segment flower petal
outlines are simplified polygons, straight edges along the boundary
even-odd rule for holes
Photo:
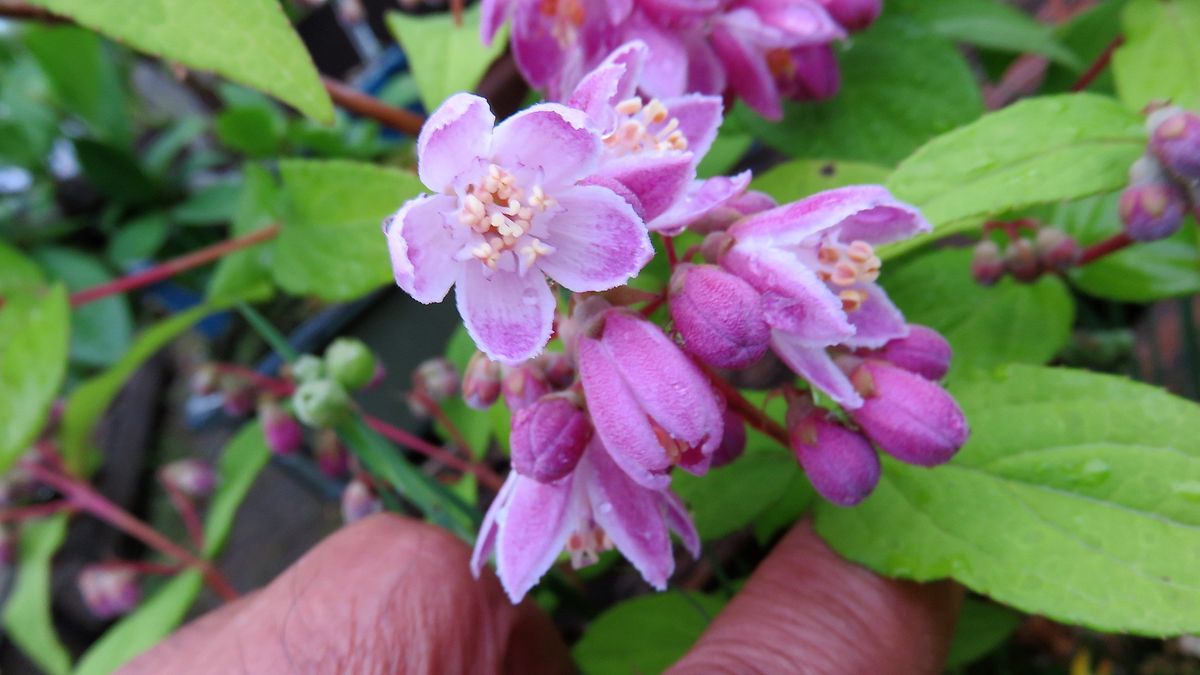
[[[892,200],[891,204],[882,204],[848,217],[839,227],[839,238],[846,243],[861,239],[873,245],[881,245],[908,238],[932,230],[932,226],[918,210],[904,203]]]
[[[726,89],[726,71],[720,59],[705,37],[701,35],[695,35],[686,40],[686,45],[688,56],[688,81],[687,90],[693,92],[706,95],[721,95]]]
[[[668,580],[674,569],[671,543],[664,516],[659,507],[657,493],[634,483],[610,458],[604,447],[594,442],[580,465],[581,474],[578,479],[584,481],[595,520],[619,550],[652,586],[659,590],[665,590]]]
[[[763,23],[782,32],[783,46],[792,47],[804,45],[825,44],[845,37],[846,33],[819,2],[812,0],[790,0],[784,3],[777,0],[749,0],[748,4]]]
[[[851,217],[882,205],[891,206],[898,204],[885,187],[874,185],[864,185],[840,188],[819,193],[799,201],[756,214],[741,221],[731,228],[730,232],[738,241],[771,243],[775,245],[793,245],[802,243],[814,235],[838,226]],[[866,229],[848,230],[856,234],[870,234]],[[847,231],[841,231],[843,238]],[[848,242],[854,240],[842,238]]]
[[[440,193],[455,185],[455,178],[476,169],[478,158],[489,155],[492,129],[495,119],[486,100],[473,94],[459,93],[450,97],[430,116],[423,126],[417,140],[418,174],[422,182],[433,192]]]
[[[811,347],[829,346],[841,343],[853,334],[855,329],[848,319],[841,302],[815,274],[788,251],[767,247],[753,246],[739,243],[732,247],[721,259],[722,266],[747,281],[761,293],[765,317],[768,323],[774,328],[788,332]]]
[[[614,179],[626,186],[636,197],[643,210],[643,218],[651,220],[668,210],[680,199],[695,176],[695,157],[690,153],[672,154],[658,156],[630,155],[606,162],[598,175]]]
[[[646,414],[615,367],[611,354],[601,343],[591,338],[581,337],[577,345],[579,371],[589,412],[596,430],[596,437],[608,448],[612,448],[612,458],[635,482],[652,489],[663,489],[670,483],[669,471],[672,465],[669,457],[650,426]]]
[[[855,334],[842,343],[848,347],[875,349],[882,347],[890,341],[907,336],[909,332],[909,327],[902,313],[890,300],[882,288],[875,283],[856,285],[857,290],[866,291],[868,298],[854,311],[847,314],[849,319],[856,329]]]
[[[662,101],[669,111],[670,116],[678,120],[680,129],[688,143],[688,150],[699,160],[705,156],[716,137],[723,118],[723,103],[721,97],[690,94],[685,96],[669,98]]]
[[[518,476],[500,516],[501,526],[496,544],[497,572],[503,586],[514,604],[518,603],[552,565],[564,548],[574,521],[571,517],[574,481],[578,478],[574,475],[554,483],[544,484],[532,479]]]
[[[396,214],[385,221],[384,228],[396,283],[417,301],[428,304],[442,301],[457,278],[461,264],[453,256],[460,247],[453,224],[447,220],[446,214],[453,212],[457,202],[454,197],[443,195],[432,196],[421,195],[407,202]]]
[[[640,88],[652,97],[663,98],[685,94],[686,79],[688,71],[688,56],[686,47],[676,32],[661,27],[636,14],[624,25],[626,38],[640,40],[649,47],[649,58],[645,61],[642,74],[639,82]]]
[[[461,266],[456,289],[457,306],[468,332],[479,348],[492,359],[510,365],[516,365],[540,353],[550,338],[555,308],[555,298],[542,274],[534,270],[522,276],[514,272],[498,271],[485,277],[483,265],[469,261]]]
[[[752,178],[750,170],[732,177],[720,176],[692,182],[682,197],[675,202],[670,209],[648,223],[648,229],[670,236],[677,235],[690,225],[715,210],[724,206],[744,193]]]
[[[499,28],[509,18],[515,0],[482,0],[481,5],[480,32],[482,41],[485,46],[490,46]]]
[[[601,152],[601,142],[599,136],[589,128],[587,117],[582,111],[551,103],[533,106],[514,115],[495,128],[492,141],[492,158],[498,164],[511,171],[518,166],[533,172],[540,172],[540,180],[548,192],[554,188],[569,186],[593,172]]]
[[[829,356],[825,349],[812,347],[803,341],[782,331],[776,330],[772,332],[772,347],[776,354],[796,373],[805,379],[813,386],[832,398],[837,403],[848,409],[857,409],[863,405],[863,399],[855,390],[851,382]]]
[[[686,549],[697,560],[701,551],[701,541],[690,514],[678,496],[668,490],[663,490],[659,495],[665,510],[667,522],[671,530],[677,534]]]
[[[643,64],[648,54],[648,47],[641,40],[634,40],[618,47],[598,66],[583,78],[568,100],[567,105],[584,111],[602,133],[610,132],[615,124],[616,116],[613,107],[619,102],[635,95]]]
[[[602,187],[589,185],[574,187],[560,193],[557,197],[561,210],[555,213],[545,242],[556,250],[538,261],[540,269],[563,286],[575,292],[603,291],[622,285],[637,274],[653,256],[653,248],[640,218],[626,201],[612,191]]]
[[[521,478],[516,472],[511,472],[501,487],[483,519],[472,555],[470,565],[473,575],[478,578],[486,561],[490,558],[495,548],[500,526],[500,517],[510,497],[514,487]]]
[[[767,119],[778,120],[782,118],[783,112],[774,78],[768,66],[762,46],[751,39],[747,29],[758,20],[749,10],[740,9],[726,14],[722,21],[715,26],[711,35],[711,43],[725,67],[730,87],[754,110]]]

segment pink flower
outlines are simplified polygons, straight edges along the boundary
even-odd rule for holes
[[[574,567],[578,568],[595,562],[601,552],[616,547],[653,587],[663,591],[674,568],[670,530],[677,533],[692,556],[699,556],[699,537],[681,501],[669,491],[649,489],[637,484],[613,462],[601,441],[593,439],[572,474],[556,482],[545,483],[511,472],[485,517],[470,564],[477,577],[487,559],[495,552],[498,577],[513,602],[517,604],[547,571],[565,548]]]
[[[625,283],[647,263],[653,252],[643,221],[624,199],[606,186],[584,183],[598,167],[604,146],[582,112],[556,104],[540,104],[515,115],[494,128],[494,118],[484,98],[462,93],[448,99],[425,123],[417,143],[419,177],[433,193],[412,199],[384,224],[397,284],[421,303],[440,302],[454,285],[458,307],[470,335],[490,358],[513,365],[538,355],[550,337],[556,302],[546,277],[575,292],[607,290]]]
[[[76,580],[85,605],[92,614],[101,619],[111,619],[131,611],[140,603],[141,596],[135,572],[128,566],[116,562],[91,564],[83,568]]]

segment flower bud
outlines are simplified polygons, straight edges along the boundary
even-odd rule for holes
[[[225,413],[231,417],[239,418],[248,415],[254,408],[256,391],[252,384],[246,379],[240,376],[227,374],[221,377],[219,387],[222,394],[222,407]]]
[[[857,365],[849,378],[865,401],[860,408],[848,411],[852,418],[879,447],[901,461],[922,466],[935,466],[950,460],[969,437],[969,428],[963,412],[951,395],[934,382],[885,362],[869,360]]]
[[[78,578],[78,587],[86,606],[92,614],[101,619],[110,619],[130,612],[140,602],[140,592],[136,582],[136,574],[130,569],[118,563],[103,563],[86,566],[81,572]]]
[[[942,379],[949,370],[952,354],[952,348],[946,339],[938,332],[930,328],[910,323],[908,336],[890,341],[877,353],[878,357],[904,369],[935,381]]]
[[[882,8],[882,0],[820,0],[832,18],[848,30],[853,31],[861,31],[870,26],[880,15]]]
[[[759,293],[745,281],[714,265],[695,265],[680,264],[671,278],[669,310],[676,328],[682,336],[687,350],[715,367],[733,369],[747,366],[761,358],[769,346],[770,329],[766,322]]]
[[[345,475],[349,469],[349,453],[334,430],[330,429],[323,429],[317,435],[314,451],[319,470],[326,475],[332,478],[339,478]]]
[[[216,368],[211,364],[206,364],[195,371],[192,376],[189,385],[191,391],[194,395],[201,396],[214,393],[218,390],[220,383],[220,376]]]
[[[715,264],[719,262],[726,252],[736,243],[733,236],[724,231],[714,231],[707,235],[701,244],[701,253],[707,261]]]
[[[413,388],[424,393],[435,401],[442,401],[456,394],[458,390],[459,376],[454,365],[444,358],[439,357],[427,360],[418,365],[412,376]]]
[[[289,365],[290,374],[296,380],[300,382],[306,382],[316,380],[325,377],[325,366],[323,361],[319,358],[310,354],[303,354],[296,361]]]
[[[1172,182],[1132,184],[1120,196],[1119,210],[1125,231],[1134,240],[1143,242],[1161,239],[1168,237],[1178,230],[1182,224],[1187,207],[1186,197],[1182,190]]]
[[[546,395],[528,406],[517,410],[514,414],[510,439],[512,466],[519,474],[546,483],[561,479],[573,471],[594,432],[577,396],[567,393]]]
[[[373,390],[381,386],[386,379],[388,374],[388,372],[382,361],[376,360],[375,366],[371,379],[364,388],[367,390]],[[457,389],[457,381],[456,383],[456,391]]]
[[[339,383],[332,380],[318,380],[302,384],[295,392],[292,401],[296,414],[305,425],[316,428],[331,428],[343,421],[349,413],[352,402],[346,391]]]
[[[1148,118],[1148,125],[1151,129],[1150,149],[1165,168],[1177,178],[1186,182],[1200,181],[1200,115],[1175,107],[1159,109]]]
[[[732,410],[728,408],[724,415],[724,426],[722,442],[712,455],[710,468],[718,468],[729,464],[741,457],[744,452],[747,438],[745,424],[741,416]]]
[[[797,47],[777,57],[786,61],[779,66],[786,75],[779,79],[781,94],[792,100],[803,101],[818,101],[830,98],[837,94],[841,86],[840,70],[836,56],[830,44],[818,44]]]
[[[368,347],[359,339],[342,337],[335,340],[325,351],[325,366],[329,375],[347,390],[351,391],[361,389],[371,382],[375,373],[376,359]]]
[[[812,485],[826,500],[841,506],[852,506],[861,502],[874,490],[881,476],[881,466],[878,456],[867,440],[860,434],[843,427],[824,410],[814,409],[789,426],[789,435],[793,451]]]
[[[1042,272],[1037,253],[1032,243],[1024,239],[1015,239],[1010,245],[1004,257],[1004,267],[1006,271],[1019,281],[1026,282],[1031,282],[1037,279]]]
[[[195,499],[200,499],[209,496],[215,488],[217,480],[214,470],[208,463],[198,459],[185,459],[172,462],[160,468],[160,478],[163,483],[180,492]]]
[[[343,491],[341,499],[341,509],[344,522],[348,524],[356,522],[383,510],[383,505],[368,485],[358,478],[349,482]]]
[[[563,390],[568,388],[575,382],[576,372],[574,364],[571,358],[563,352],[544,352],[537,360],[537,364],[541,367],[546,380],[553,390]]]
[[[735,222],[743,217],[771,209],[777,206],[776,202],[771,196],[759,191],[749,190],[729,201],[725,205],[715,208],[699,219],[687,225],[687,229],[692,232],[703,235],[708,235],[724,231]],[[711,263],[716,261],[715,257],[705,256]]]
[[[1068,270],[1077,264],[1082,254],[1082,249],[1074,239],[1061,230],[1053,227],[1043,227],[1038,231],[1034,244],[1040,263],[1045,269],[1061,272]]]
[[[1004,258],[998,245],[990,239],[984,239],[978,243],[974,250],[974,254],[971,263],[971,270],[973,278],[981,285],[990,286],[998,282],[1005,274]]]
[[[531,364],[508,368],[502,380],[502,393],[506,404],[512,412],[529,406],[550,392],[550,387],[541,369]]]
[[[495,403],[501,392],[502,369],[500,364],[492,361],[481,352],[477,351],[472,356],[465,369],[462,387],[463,398],[468,406],[477,410],[485,410]]]
[[[274,399],[265,397],[260,401],[258,415],[266,443],[272,453],[280,455],[290,455],[299,451],[303,444],[304,438],[304,431],[300,424]],[[298,390],[295,405],[299,411],[299,392]],[[301,389],[309,387],[306,383]]]

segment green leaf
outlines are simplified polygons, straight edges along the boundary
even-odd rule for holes
[[[791,479],[779,498],[756,516],[753,523],[755,538],[762,545],[766,545],[777,533],[793,524],[812,505],[817,496],[810,483],[801,471],[794,471]]]
[[[1023,611],[1103,631],[1163,636],[1200,631],[1200,568],[1195,563],[1200,555],[1200,407],[1158,389],[1121,378],[1079,371],[1013,365],[952,387],[972,426],[971,440],[951,463],[930,470],[884,459],[884,477],[875,493],[856,509],[843,509],[817,504],[817,530],[842,554],[885,574],[920,580],[953,577],[975,591]]]
[[[78,364],[101,367],[110,365],[118,360],[128,348],[133,335],[133,318],[128,301],[123,295],[114,295],[74,309],[71,330],[70,359]],[[111,281],[113,276],[104,264],[94,257],[73,249],[53,247],[34,250],[32,256],[46,271],[49,277],[64,282],[70,292],[74,292]]]
[[[731,533],[747,525],[781,498],[799,472],[796,459],[789,453],[773,449],[756,452],[750,451],[733,463],[711,471],[703,477],[680,473],[674,477],[672,487],[689,507],[701,539],[711,540]]]
[[[31,3],[70,17],[83,26],[96,30],[134,48],[192,68],[210,71],[271,94],[292,105],[308,116],[327,122],[333,120],[333,109],[310,56],[276,0],[210,0],[200,3],[189,0],[31,0]]]
[[[1058,25],[1055,29],[1058,40],[1086,63],[1094,63],[1121,32],[1120,15],[1126,0],[1107,0],[1073,16],[1070,20]],[[1043,92],[1067,92],[1082,76],[1078,69],[1068,68],[1052,63],[1046,74]],[[1086,90],[1107,93],[1113,91],[1113,79],[1110,68],[1105,68]]]
[[[880,184],[888,177],[889,169],[877,165],[853,162],[812,160],[794,160],[776,166],[755,177],[750,188],[765,192],[781,203],[795,201],[822,191],[857,184]]]
[[[111,628],[82,657],[75,675],[101,675],[114,671],[165,637],[179,625],[199,594],[203,584],[200,572],[189,571],[173,579],[158,590],[135,611]],[[251,486],[271,458],[260,425],[255,422],[244,426],[225,448],[217,468],[218,486],[209,504],[204,527],[205,540],[204,557],[211,560],[222,550],[232,526],[235,515]]]
[[[19,561],[17,565],[15,581],[4,608],[3,619],[6,635],[42,670],[52,675],[69,673],[71,666],[71,655],[56,634],[52,614],[51,559],[66,538],[68,519],[64,513],[50,517],[26,521],[21,528]]]
[[[204,118],[197,116],[187,116],[174,120],[157,135],[147,148],[143,157],[145,164],[149,171],[155,174],[161,174],[165,173],[176,156],[196,138],[207,130],[207,124]]]
[[[949,340],[954,350],[950,377],[1013,362],[1041,364],[1050,360],[1069,341],[1074,320],[1074,303],[1061,278],[1045,275],[1033,284],[1022,284],[1008,277],[990,288],[975,284],[970,272],[971,249],[940,249],[886,268],[881,280],[890,297],[903,311],[907,320],[934,328]]]
[[[1000,605],[972,597],[967,597],[963,602],[945,666],[948,670],[964,666],[981,658],[997,648],[1015,631],[1023,618],[1019,613]]]
[[[80,138],[73,141],[81,169],[91,184],[104,195],[120,204],[141,205],[153,202],[161,196],[161,186],[145,172],[138,160],[131,152],[121,147],[85,138]]]
[[[912,248],[931,237],[939,237],[975,224],[986,216],[1043,203],[1062,201],[1114,190],[1126,185],[1129,166],[1144,152],[1146,139],[1139,119],[1110,98],[1091,94],[1075,94],[1026,99],[931,141],[899,165],[885,184],[898,198],[918,206],[935,227],[934,234],[908,241],[903,248]]]
[[[15,290],[30,290],[38,288],[44,285],[44,277],[39,267],[17,249],[0,239],[0,297]]]
[[[1012,6],[991,0],[941,0],[937,2],[914,0],[909,2],[888,4],[888,12],[902,11],[908,17],[916,21],[933,34],[953,41],[1006,52],[1040,54],[1077,70],[1085,66],[1079,57],[1057,41],[1052,26],[1038,22],[1026,13]]]
[[[614,605],[596,618],[572,650],[572,656],[584,675],[626,675],[630,673],[660,673],[685,654],[725,604],[724,599],[703,594],[669,591],[640,596]]]
[[[213,275],[208,290],[209,301],[222,302],[264,300],[270,298],[274,291],[271,273],[271,262],[275,249],[274,243],[267,242],[222,257]],[[257,164],[245,164],[243,183],[232,218],[232,234],[236,237],[243,236],[278,222],[281,209],[280,189],[269,172]]]
[[[278,154],[286,131],[286,121],[275,110],[263,105],[255,106],[239,106],[228,108],[217,117],[214,128],[218,138],[229,148],[255,158],[267,157]]]
[[[1119,96],[1131,110],[1140,111],[1150,102],[1170,99],[1174,104],[1193,109],[1200,107],[1200,0],[1130,0],[1123,12],[1125,42],[1113,55],[1112,68]]]
[[[0,313],[0,473],[5,472],[27,449],[43,428],[50,408],[65,375],[70,327],[70,310],[66,289],[59,284],[46,291],[29,292],[17,291],[6,293]]]
[[[139,263],[152,260],[166,242],[170,232],[170,222],[162,212],[153,212],[121,225],[109,241],[105,255],[113,265],[122,270],[130,270]]]
[[[79,115],[88,125],[93,134],[121,146],[127,145],[131,141],[130,117],[122,72],[102,40],[95,33],[73,26],[34,26],[24,32],[24,42],[49,79],[56,97],[64,108]]]
[[[89,473],[98,459],[98,454],[91,442],[92,431],[117,394],[142,363],[175,337],[214,310],[208,306],[201,306],[172,317],[144,330],[136,339],[120,361],[106,371],[84,382],[73,390],[67,400],[59,432],[59,438],[64,458],[74,473]]]
[[[354,299],[391,280],[392,276],[385,240],[380,232],[380,223],[422,189],[415,174],[348,161],[285,160],[280,162],[286,218],[276,248],[273,272],[279,286],[296,295],[315,295],[330,302]]]
[[[490,48],[480,45],[479,6],[475,5],[463,13],[462,26],[456,26],[452,14],[445,12],[417,15],[394,12],[388,14],[386,23],[406,54],[424,106],[429,111],[433,111],[447,98],[454,93],[473,90],[490,65],[508,46],[507,28],[501,30],[494,38]]]
[[[977,118],[983,111],[982,97],[966,62],[952,43],[939,38],[915,35],[898,21],[882,21],[856,37],[841,59],[843,89],[835,98],[821,103],[785,103],[785,117],[781,123],[768,123],[740,105],[738,119],[763,142],[792,157],[853,160],[893,166],[927,140]]]
[[[233,181],[225,181],[206,186],[191,194],[188,199],[172,210],[171,215],[176,222],[185,225],[215,225],[227,223],[233,218],[239,196],[242,192],[242,186]]]

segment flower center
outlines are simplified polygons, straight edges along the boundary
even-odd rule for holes
[[[847,245],[830,241],[823,242],[817,249],[817,275],[825,282],[842,289],[838,293],[845,311],[852,312],[860,308],[869,295],[863,290],[849,287],[862,283],[870,283],[878,279],[882,263],[871,245],[865,241],[857,240]]]
[[[770,71],[777,81],[787,82],[792,80],[796,77],[797,68],[789,50],[784,48],[776,48],[768,51],[766,55],[767,64]]]
[[[555,249],[531,234],[534,218],[557,204],[556,200],[545,194],[540,185],[535,185],[527,194],[514,175],[495,164],[490,164],[486,173],[477,184],[469,184],[462,200],[459,221],[479,236],[466,250],[469,254],[491,269],[497,269],[502,256],[509,251],[516,253],[519,269],[522,274],[540,257],[552,253]]]
[[[539,6],[540,13],[551,22],[551,33],[562,48],[566,48],[575,42],[579,29],[583,24],[586,18],[586,11],[582,0],[542,0]]]
[[[576,530],[569,536],[566,547],[571,560],[572,568],[577,569],[596,563],[600,553],[614,548],[614,544],[604,531],[589,518],[587,524]]]
[[[615,131],[604,137],[604,143],[609,150],[618,156],[648,152],[687,151],[688,141],[685,135],[679,128],[679,120],[671,116],[667,107],[656,99],[644,104],[640,98],[634,97],[620,102],[614,107],[620,118]]]

